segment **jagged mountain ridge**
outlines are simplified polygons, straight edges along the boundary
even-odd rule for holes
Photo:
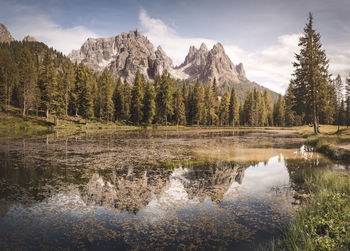
[[[232,62],[226,54],[223,45],[217,42],[209,52],[204,42],[202,43],[199,49],[198,49],[193,46],[190,47],[189,52],[184,61],[181,65],[175,68],[175,71],[177,75],[188,80],[193,80],[198,79],[203,82],[212,82],[215,78],[219,84],[230,83],[236,83],[242,80],[246,80],[245,72],[242,63],[236,66]]]
[[[138,70],[144,75],[147,80],[154,79],[157,74],[161,74],[164,70],[173,68],[172,61],[159,46],[155,51],[153,44],[137,30],[106,38],[89,38],[82,46],[80,50],[74,50],[67,56],[74,62],[84,62],[88,67],[97,72],[102,72],[107,67],[115,77],[120,77],[130,82],[132,82],[137,71]]]
[[[0,24],[0,43],[9,43],[15,40],[12,36],[10,32],[9,32],[7,28],[4,24]]]
[[[106,38],[89,38],[82,46],[80,50],[74,50],[67,56],[74,62],[83,62],[91,69],[96,72],[100,73],[107,67],[116,78],[120,77],[132,83],[138,69],[145,76],[146,80],[153,80],[156,76],[162,74],[165,69],[176,79],[191,81],[198,79],[203,82],[212,82],[215,78],[219,87],[225,89],[232,86],[235,87],[238,98],[242,101],[249,89],[255,88],[261,91],[268,89],[248,80],[242,63],[235,66],[226,54],[223,46],[219,43],[215,44],[209,51],[204,43],[198,49],[193,46],[189,47],[189,52],[181,65],[174,67],[172,60],[166,54],[159,45],[156,50],[151,42],[137,30]],[[10,43],[15,40],[4,24],[0,24],[0,42]],[[22,40],[29,42],[36,42],[36,39],[28,35]],[[277,100],[279,94],[269,90],[273,99]]]
[[[199,49],[191,46],[187,55],[183,63],[175,67],[172,61],[160,46],[156,49],[150,41],[137,30],[106,38],[89,38],[82,46],[79,50],[73,50],[68,56],[72,61],[78,63],[83,62],[92,70],[99,73],[108,68],[117,79],[119,77],[132,83],[138,69],[145,76],[146,80],[153,80],[156,76],[162,74],[165,69],[176,79],[191,81],[198,79],[203,82],[212,82],[215,78],[219,87],[223,89],[234,86],[238,97],[241,101],[245,96],[249,89],[255,88],[261,91],[268,89],[248,80],[246,76],[243,64],[234,65],[230,59],[226,54],[223,46],[219,43],[215,44],[210,51],[203,42]],[[269,90],[273,99],[277,100],[278,94]]]

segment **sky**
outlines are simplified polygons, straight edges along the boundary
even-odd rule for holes
[[[15,39],[20,40],[28,34],[67,55],[73,49],[79,49],[88,37],[108,37],[132,30],[139,29],[156,47],[160,45],[177,66],[181,64],[188,52],[190,45],[194,45],[198,48],[203,41],[209,49],[217,42],[222,43],[228,56],[234,64],[243,63],[248,79],[283,94],[288,86],[293,70],[294,55],[299,52],[298,39],[302,34],[309,12],[313,13],[315,24],[315,28],[321,35],[321,41],[329,59],[330,72],[334,75],[340,74],[344,81],[350,72],[350,0],[198,0],[182,1],[170,0],[131,0],[125,1],[97,0],[48,0],[44,1],[32,0],[0,0],[0,22],[6,25]]]

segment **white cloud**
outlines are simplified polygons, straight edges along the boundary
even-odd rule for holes
[[[38,41],[43,42],[49,46],[66,54],[70,53],[72,49],[79,49],[85,40],[90,37],[96,37],[97,35],[92,31],[83,26],[77,26],[65,28],[57,24],[47,16],[39,13],[41,12],[33,7],[22,5],[12,5],[4,3],[0,3],[0,13],[2,17],[4,17],[7,27],[16,40],[22,40],[27,35],[34,36]]]
[[[333,74],[333,77],[336,77],[339,73],[343,80],[344,81],[345,81],[345,77],[349,77],[350,71],[350,49],[349,45],[345,44],[344,45],[340,44],[338,45],[332,45],[326,48],[326,53],[329,57],[330,63],[329,71]]]
[[[284,93],[289,83],[293,69],[292,63],[295,59],[294,54],[299,50],[297,45],[300,34],[286,34],[278,37],[277,40],[278,44],[270,46],[260,51],[250,53],[247,58],[247,60],[243,62],[246,66],[246,72],[249,79],[257,82],[267,87],[280,93]]]
[[[212,47],[216,42],[216,41],[210,39],[202,38],[188,38],[177,35],[175,31],[171,28],[167,26],[164,22],[159,19],[155,19],[148,16],[147,12],[143,9],[141,9],[139,17],[144,35],[146,35],[151,42],[156,46],[161,45],[161,46],[167,54],[173,60],[175,65],[182,63],[189,50],[189,46],[193,45],[198,48],[204,42],[208,47]]]
[[[245,68],[248,79],[256,82],[275,91],[283,94],[288,86],[292,74],[294,70],[292,64],[295,60],[295,53],[299,53],[298,41],[301,34],[284,34],[277,37],[275,44],[258,51],[248,51],[235,45],[229,44],[224,44],[225,51],[234,64],[243,63]],[[193,45],[198,48],[203,41],[210,49],[217,41],[207,38],[184,37],[177,34],[175,30],[166,25],[162,20],[151,18],[144,9],[141,9],[139,17],[142,28],[145,34],[155,46],[161,45],[165,51],[173,60],[175,65],[181,64],[188,52],[189,46]],[[329,46],[326,51],[330,61],[330,72],[336,75],[340,73],[342,77],[348,76],[350,69],[350,49],[347,44],[342,46]]]
[[[292,61],[294,56],[294,52],[297,45],[298,34],[289,34],[278,37],[278,44],[267,48],[258,52],[249,52],[235,45],[229,44],[224,44],[225,51],[234,64],[243,63],[249,79],[265,86],[279,92],[284,92],[289,82],[290,75],[292,70]],[[182,63],[189,50],[189,46],[193,45],[198,48],[203,42],[207,45],[209,49],[218,41],[212,39],[202,38],[183,37],[177,34],[175,30],[166,25],[162,20],[149,17],[145,10],[141,9],[139,17],[144,33],[155,46],[161,45],[165,51],[173,60],[175,65]]]

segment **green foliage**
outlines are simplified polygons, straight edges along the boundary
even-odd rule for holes
[[[143,77],[138,70],[135,77],[134,85],[131,92],[131,119],[134,124],[139,125],[143,118],[143,107],[144,89],[144,85],[145,85]]]
[[[175,93],[173,98],[174,108],[173,107],[174,113],[173,120],[175,121],[176,125],[181,125],[186,124],[186,117],[185,106],[182,94],[180,90],[181,89],[176,89]]]
[[[114,112],[115,120],[118,121],[122,120],[124,116],[125,106],[126,100],[125,102],[124,88],[123,86],[120,78],[118,78],[116,85],[114,89],[113,96]]]
[[[274,121],[275,125],[280,126],[285,126],[285,109],[286,111],[284,97],[280,96],[277,102],[274,107]]]
[[[113,77],[110,72],[106,69],[99,78],[98,81],[98,96],[97,107],[98,117],[104,120],[112,121],[115,105],[112,98],[113,96],[113,91],[115,87],[115,81]]]
[[[350,177],[339,173],[335,173],[331,171],[321,169],[304,172],[300,181],[307,191],[311,192],[311,198],[306,201],[298,211],[293,222],[287,227],[283,241],[283,246],[288,250],[348,250],[350,246]]]
[[[174,81],[166,71],[164,71],[161,77],[156,79],[157,97],[156,96],[157,108],[157,121],[162,124],[166,125],[171,118],[173,114],[173,97]]]
[[[77,68],[76,71],[75,86],[74,90],[76,97],[75,103],[76,109],[76,113],[84,118],[88,118],[93,116],[93,99],[92,92],[93,94],[93,89],[95,89],[96,82],[92,75],[92,74],[88,69],[83,63],[80,63]]]
[[[319,130],[318,126],[320,115],[323,111],[326,115],[328,111],[329,96],[327,96],[327,87],[330,81],[330,76],[328,73],[328,60],[320,42],[321,35],[315,31],[313,27],[313,18],[310,12],[308,22],[304,30],[304,36],[301,37],[299,41],[300,53],[296,55],[296,62],[294,63],[295,71],[293,75],[295,79],[291,80],[290,91],[295,97],[296,102],[293,109],[298,115],[302,117],[305,122],[314,124],[314,133],[317,134]]]
[[[239,124],[239,104],[236,95],[235,90],[236,89],[232,88],[230,97],[229,112],[229,119],[230,125],[234,126]]]
[[[143,111],[143,122],[147,125],[152,124],[152,122],[155,116],[156,110],[156,106],[155,99],[156,95],[154,87],[151,83],[147,82],[146,87],[144,99],[143,104],[144,102]]]
[[[241,125],[256,126],[292,125],[298,125],[309,122],[308,117],[310,110],[300,109],[305,107],[305,100],[299,96],[302,85],[300,81],[306,78],[297,78],[287,91],[285,99],[281,98],[274,106],[275,95],[255,84],[256,88],[247,92],[248,85],[238,85],[231,89],[229,85],[219,89],[214,78],[212,83],[203,84],[198,80],[194,83],[187,81],[175,81],[166,71],[160,76],[156,76],[154,84],[145,82],[145,78],[139,71],[132,86],[120,79],[116,80],[107,69],[101,74],[94,74],[82,63],[74,64],[66,57],[41,43],[35,42],[13,42],[0,45],[0,107],[5,110],[12,105],[22,109],[23,115],[34,114],[41,116],[45,115],[49,120],[52,114],[59,118],[66,116],[75,116],[90,120],[96,118],[102,120],[113,121],[119,124],[136,124],[180,125],[237,126]],[[349,108],[348,101],[337,102],[334,98],[339,91],[336,86],[341,82],[338,77],[332,85],[326,84],[324,88],[318,89],[317,110],[319,122],[336,123],[346,120]]]
[[[230,109],[229,111],[230,105],[230,92],[228,91],[226,91],[222,97],[220,104],[219,111],[219,117],[220,125],[229,125],[229,116]]]

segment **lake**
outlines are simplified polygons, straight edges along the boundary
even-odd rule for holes
[[[55,249],[118,250],[148,250],[152,249],[169,250],[254,250],[281,235],[281,226],[291,219],[300,202],[294,190],[293,171],[297,168],[333,168],[334,164],[322,155],[308,150],[301,139],[291,131],[206,130],[162,131],[142,130],[93,133],[66,137],[55,135],[34,139],[2,140],[0,148],[0,249],[21,250]]]

